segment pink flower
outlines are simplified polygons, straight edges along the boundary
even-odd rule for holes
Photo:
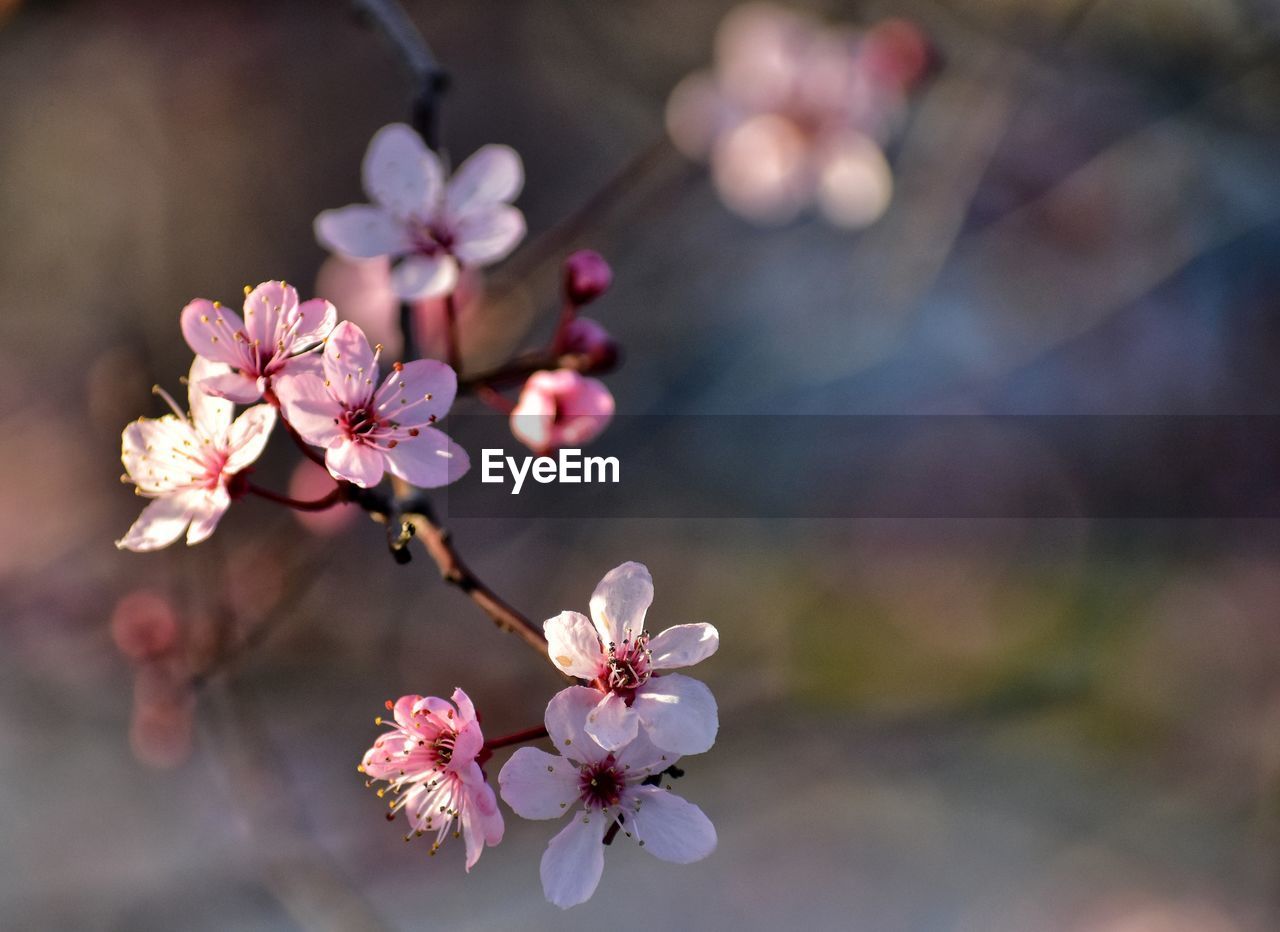
[[[378,361],[382,346],[372,349],[360,328],[346,321],[337,326],[326,341],[322,355],[323,377],[306,371],[283,378],[275,388],[285,419],[306,441],[326,449],[325,462],[332,476],[366,488],[379,484],[386,470],[416,486],[430,488],[444,486],[460,478],[470,468],[467,453],[433,425],[448,412],[456,393],[457,378],[451,367],[434,360],[418,360],[406,364],[396,363],[381,385]]]
[[[604,430],[614,414],[614,399],[604,384],[570,369],[540,371],[529,377],[511,414],[511,429],[516,438],[536,452],[542,453],[562,447],[578,447],[590,442]]]
[[[709,689],[701,681],[664,671],[690,666],[714,654],[719,645],[717,628],[705,623],[672,626],[651,639],[644,629],[645,616],[654,596],[653,584],[646,566],[629,561],[610,571],[599,583],[590,601],[591,620],[576,612],[566,611],[544,623],[549,655],[560,671],[591,682],[598,692],[585,729],[604,750],[618,750],[634,740],[641,727],[654,746],[679,755],[706,752],[714,742],[718,727],[717,705]]]
[[[190,415],[184,414],[172,398],[157,388],[175,413],[156,419],[141,418],[126,426],[122,436],[122,459],[127,472],[125,480],[135,484],[137,494],[153,499],[116,547],[138,551],[151,551],[170,545],[186,530],[187,544],[195,544],[209,537],[232,500],[227,486],[233,477],[260,457],[277,417],[271,405],[255,405],[233,420],[234,404],[206,393],[200,385],[229,373],[229,367],[197,357],[188,375]]]
[[[405,301],[451,292],[457,282],[460,265],[486,266],[505,258],[525,236],[524,215],[510,204],[523,186],[523,168],[518,155],[507,146],[485,145],[462,164],[446,184],[441,160],[408,125],[392,123],[375,133],[362,166],[364,189],[374,204],[353,205],[320,213],[314,223],[317,240],[330,251],[355,259],[385,256],[400,260],[391,271],[392,289]]]
[[[842,27],[828,27],[810,16],[764,3],[749,3],[733,10],[717,31],[715,72],[691,74],[673,90],[667,106],[666,123],[675,146],[692,158],[709,160],[714,183],[726,206],[748,219],[763,223],[785,223],[814,202],[833,224],[860,229],[879,218],[887,208],[892,194],[892,176],[881,148],[903,116],[905,96],[927,68],[927,46],[918,30],[901,20],[879,25],[864,34]]]
[[[388,706],[394,713],[394,729],[380,736],[365,754],[359,769],[373,780],[385,780],[390,786],[377,790],[380,798],[389,790],[393,795],[388,820],[403,809],[415,834],[437,833],[430,852],[435,854],[457,822],[460,828],[453,833],[465,838],[467,872],[478,861],[485,845],[494,846],[502,840],[504,825],[494,794],[476,760],[485,743],[472,702],[463,690],[455,688],[451,703],[436,697],[405,696]]]
[[[529,746],[518,749],[498,774],[501,796],[518,815],[530,819],[553,819],[570,813],[570,823],[552,839],[541,860],[541,877],[546,899],[563,909],[585,902],[594,892],[602,875],[606,834],[614,824],[657,858],[682,865],[707,857],[718,843],[715,828],[701,809],[664,788],[644,781],[675,763],[678,755],[663,752],[641,736],[616,752],[605,751],[587,736],[584,726],[599,697],[592,689],[574,686],[559,692],[547,706],[545,724],[560,757]]]
[[[197,356],[232,367],[234,371],[206,378],[203,389],[210,394],[243,404],[255,401],[270,389],[273,377],[318,369],[318,359],[308,353],[317,348],[335,325],[336,311],[332,303],[317,298],[300,304],[296,290],[282,282],[268,281],[247,292],[243,306],[245,319],[215,301],[196,298],[185,307],[181,316],[181,327],[187,343]]]

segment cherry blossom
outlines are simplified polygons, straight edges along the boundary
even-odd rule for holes
[[[667,105],[667,127],[675,145],[691,158],[709,160],[714,184],[728,207],[748,219],[763,223],[785,223],[813,202],[834,225],[862,228],[881,217],[892,195],[892,176],[881,148],[901,122],[906,94],[923,76],[928,64],[928,47],[918,29],[905,20],[887,20],[862,33],[846,27],[830,27],[805,14],[764,3],[748,3],[730,12],[717,31],[715,70],[691,74],[674,89]]]
[[[197,299],[186,305],[181,316],[181,328],[188,345],[200,357],[230,366],[235,371],[207,378],[202,388],[209,393],[242,404],[253,402],[270,390],[273,377],[304,371],[317,371],[320,362],[312,353],[335,326],[336,316],[334,305],[324,299],[314,299],[300,304],[296,290],[283,282],[269,280],[246,292],[243,318],[217,301]]]
[[[716,829],[701,809],[650,780],[673,764],[679,756],[657,748],[642,735],[615,751],[607,751],[591,740],[585,729],[599,697],[591,688],[576,686],[561,691],[548,703],[545,724],[559,756],[531,747],[518,748],[502,769],[498,777],[501,796],[518,815],[528,819],[551,819],[570,814],[569,824],[551,840],[541,860],[541,878],[546,899],[564,909],[584,902],[594,894],[602,875],[606,835],[614,825],[659,859],[685,865],[705,858],[717,847]]]
[[[594,439],[606,428],[614,413],[614,399],[604,383],[569,369],[540,371],[529,377],[511,414],[511,429],[516,438],[536,452],[543,453],[562,447],[580,447]]]
[[[715,653],[719,643],[717,628],[706,623],[676,625],[651,638],[644,629],[645,617],[655,592],[647,567],[631,561],[613,569],[599,583],[590,600],[591,620],[574,611],[565,611],[543,623],[551,660],[561,671],[590,682],[596,691],[594,705],[586,719],[586,731],[604,750],[619,750],[635,739],[641,728],[655,746],[680,755],[706,752],[714,742],[718,726],[717,706],[709,689],[701,681],[666,671],[691,666]]]
[[[168,394],[157,388],[174,412],[157,419],[141,418],[127,425],[122,434],[122,460],[126,469],[125,481],[134,483],[138,495],[152,499],[116,547],[137,551],[151,551],[170,545],[185,531],[187,544],[196,544],[210,536],[233,498],[228,486],[234,477],[260,457],[277,417],[271,405],[255,405],[233,419],[234,404],[203,391],[202,385],[231,373],[228,366],[195,357],[188,378],[190,414],[184,413]]]
[[[370,142],[362,167],[364,189],[373,203],[323,211],[314,223],[317,240],[329,250],[354,260],[387,256],[397,261],[390,271],[392,290],[405,301],[452,292],[462,266],[488,266],[506,257],[524,236],[526,228],[523,214],[511,204],[524,185],[523,165],[513,149],[500,145],[485,145],[466,160],[446,183],[443,162],[410,126],[398,123],[381,128]]]
[[[433,425],[448,412],[456,394],[457,376],[448,365],[431,359],[396,364],[379,385],[381,346],[371,348],[362,330],[346,320],[335,328],[323,346],[322,375],[306,372],[289,375],[275,386],[285,419],[309,443],[325,448],[325,464],[333,476],[365,488],[377,485],[386,471],[418,487],[431,488],[447,485],[461,477],[470,466],[467,453]]]
[[[393,730],[378,737],[363,758],[360,770],[373,781],[386,781],[388,786],[377,791],[380,798],[390,791],[392,795],[388,820],[403,809],[413,831],[406,839],[435,831],[430,853],[435,854],[452,830],[455,838],[461,835],[465,840],[467,872],[476,864],[485,846],[495,846],[502,840],[504,825],[495,797],[476,759],[485,744],[473,704],[463,689],[455,689],[449,702],[436,697],[404,696],[388,706],[394,717]]]

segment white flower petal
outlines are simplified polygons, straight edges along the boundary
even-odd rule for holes
[[[453,256],[442,254],[437,256],[409,255],[393,266],[390,273],[390,288],[401,300],[420,300],[448,293],[454,289],[457,284],[459,272],[457,261]]]
[[[718,713],[715,699],[706,685],[700,681],[678,674],[667,674],[652,678],[638,690],[632,708],[638,713],[649,738],[659,747],[682,755],[703,753],[713,745],[718,728]]]
[[[475,266],[484,266],[497,262],[509,255],[523,238],[526,232],[526,224],[522,211],[507,205],[497,205],[470,212],[455,222],[453,229],[455,239],[451,252],[464,264]]]
[[[211,536],[221,518],[231,504],[230,496],[224,487],[201,493],[193,493],[196,503],[191,516],[192,520],[186,536],[186,542],[189,546],[197,544]]]
[[[513,149],[505,145],[491,144],[482,147],[461,164],[446,186],[446,207],[450,217],[459,218],[476,208],[514,201],[524,184],[524,174],[521,159]]]
[[[531,747],[523,747],[518,749],[501,769],[498,780],[502,798],[520,817],[528,819],[546,819],[562,817],[579,795],[578,783],[580,775],[578,768],[562,757]]]
[[[616,694],[610,693],[588,714],[585,731],[605,750],[615,751],[625,746],[637,736],[640,720],[638,714],[627,706],[624,698]]]
[[[403,222],[384,209],[369,205],[349,205],[345,207],[323,211],[314,220],[313,229],[317,241],[329,251],[349,259],[365,259],[403,254],[411,249],[411,241]]]
[[[681,864],[693,863],[706,857],[714,851],[717,843],[717,835],[714,826],[701,809],[669,791],[657,787],[643,786],[636,791],[637,811],[628,813],[626,817],[633,835],[649,853],[665,861]]]
[[[116,548],[142,552],[154,551],[170,545],[180,537],[190,522],[192,513],[191,502],[186,494],[179,493],[156,498],[147,505],[122,539],[116,541]]]
[[[200,384],[206,380],[231,373],[230,367],[223,363],[211,361],[200,356],[195,356],[188,374],[188,403],[192,421],[198,432],[208,438],[221,441],[232,422],[234,404],[230,401],[209,394]]]
[[[232,424],[228,432],[229,456],[223,468],[225,473],[234,475],[257,460],[264,450],[276,421],[276,409],[269,405],[261,404],[250,408],[241,413]]]
[[[599,810],[590,813],[579,809],[573,815],[568,825],[551,840],[541,860],[540,871],[545,897],[552,903],[563,909],[585,902],[595,892],[602,874],[604,858],[603,836],[611,820]]]
[[[713,655],[719,647],[718,631],[713,625],[703,623],[674,626],[651,638],[649,644],[652,668],[660,670],[671,669],[691,666]]]
[[[409,125],[398,123],[386,126],[379,130],[371,140],[362,165],[362,174],[365,191],[374,202],[401,218],[410,217],[429,219],[433,216],[440,199],[443,183],[439,158],[428,149],[420,136]]]
[[[634,638],[642,632],[646,613],[653,599],[654,591],[652,580],[648,570],[643,564],[627,562],[609,571],[597,586],[590,600],[591,616],[607,648],[609,644],[621,646],[624,639]]]
[[[585,731],[586,717],[605,696],[597,690],[582,686],[571,686],[557,693],[548,704],[545,714],[545,724],[553,744],[562,755],[575,762],[595,762],[603,759],[607,754]]]
[[[577,612],[565,611],[543,623],[543,630],[548,642],[548,653],[554,665],[564,673],[589,680],[593,679],[605,670],[605,656],[597,632],[589,619]]]

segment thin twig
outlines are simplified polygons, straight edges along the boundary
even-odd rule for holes
[[[431,149],[438,149],[438,99],[448,85],[448,74],[438,62],[420,31],[409,17],[402,5],[394,0],[353,0],[353,6],[360,15],[379,30],[395,51],[402,66],[407,72],[413,90],[411,123]]]
[[[340,483],[332,490],[320,499],[312,500],[301,500],[258,486],[251,482],[247,482],[246,487],[248,492],[264,499],[304,512],[314,512],[326,510],[346,500],[346,484]]]

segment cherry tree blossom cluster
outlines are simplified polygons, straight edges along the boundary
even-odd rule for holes
[[[187,406],[157,386],[170,412],[130,423],[122,433],[123,478],[148,502],[116,547],[153,552],[184,538],[189,546],[208,540],[232,504],[253,494],[311,516],[340,506],[362,508],[388,527],[387,541],[398,562],[408,562],[408,543],[418,538],[444,573],[502,626],[520,635],[572,684],[551,698],[537,726],[486,742],[473,701],[459,688],[447,699],[412,694],[387,703],[389,727],[364,755],[359,769],[389,804],[389,820],[403,812],[410,826],[406,840],[429,834],[432,855],[452,836],[464,839],[466,870],[504,836],[504,816],[485,766],[500,747],[548,739],[558,754],[522,747],[504,765],[496,785],[510,810],[530,819],[569,815],[569,825],[552,840],[541,863],[548,900],[565,908],[588,899],[600,881],[604,849],[621,833],[666,861],[690,864],[715,847],[715,830],[701,810],[671,793],[679,758],[710,749],[718,727],[716,704],[705,684],[673,671],[713,654],[719,635],[709,624],[675,626],[651,638],[643,626],[654,589],[646,567],[629,562],[608,573],[590,600],[591,618],[567,611],[538,626],[501,600],[467,570],[421,492],[457,482],[471,467],[468,451],[441,428],[459,395],[469,394],[508,416],[513,435],[538,453],[588,443],[601,433],[615,410],[611,392],[593,375],[617,365],[620,349],[602,325],[578,312],[610,290],[613,270],[591,250],[572,253],[563,265],[561,310],[549,343],[489,372],[460,376],[458,294],[475,270],[506,257],[526,232],[522,213],[512,204],[523,184],[522,162],[510,147],[485,146],[447,178],[443,159],[408,125],[392,124],[376,133],[363,163],[363,182],[371,203],[324,211],[313,224],[318,241],[339,255],[364,262],[364,287],[404,303],[442,301],[442,359],[385,360],[385,350],[326,298],[301,299],[295,286],[277,280],[246,288],[239,312],[211,299],[195,298],[179,314],[178,326],[194,356],[185,380]],[[196,687],[204,674],[182,658],[177,617],[163,597],[135,595],[118,608],[113,630],[121,650],[138,664],[134,746],[158,766],[179,764],[189,746]],[[251,477],[273,434],[286,434],[313,473],[327,474],[327,489],[301,498],[258,486]],[[401,332],[401,348],[412,349],[419,336],[410,323]],[[147,742],[146,729],[172,740]]]
[[[725,205],[751,221],[770,224],[790,221],[811,203],[830,221],[840,227],[860,229],[876,221],[888,207],[892,194],[892,175],[884,150],[904,118],[906,97],[927,73],[932,53],[918,29],[906,20],[886,20],[866,30],[827,25],[807,14],[766,3],[750,3],[736,8],[723,19],[716,36],[714,69],[689,75],[673,90],[667,105],[667,127],[673,143],[690,158],[709,161],[713,183]]]

